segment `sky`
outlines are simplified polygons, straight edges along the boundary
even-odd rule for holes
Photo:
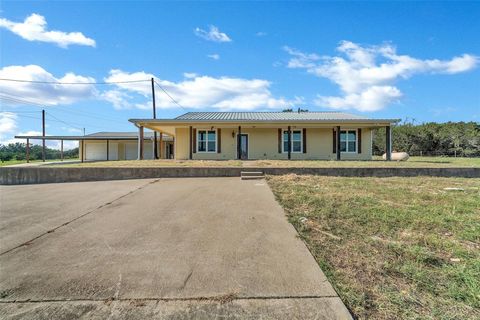
[[[14,142],[14,134],[41,134],[41,110],[46,109],[46,135],[76,135],[104,131],[136,131],[129,118],[152,118],[151,77],[155,79],[157,118],[172,118],[189,111],[280,111],[287,108],[300,108],[312,111],[342,111],[377,118],[396,118],[413,120],[417,122],[480,121],[480,2],[243,2],[67,1],[3,1],[0,8],[0,79],[26,80],[30,82],[0,80],[0,143]],[[58,147],[58,143],[50,142],[50,147]]]

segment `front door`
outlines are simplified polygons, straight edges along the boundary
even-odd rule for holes
[[[248,158],[248,135],[246,134],[241,134],[240,137],[241,144],[240,153],[240,158],[243,160],[247,160]]]

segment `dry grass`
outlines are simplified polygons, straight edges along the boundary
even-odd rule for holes
[[[357,317],[363,319],[480,319],[480,179],[415,177],[417,178],[350,178],[288,175],[268,177],[268,182],[278,200],[285,209],[289,218],[344,301]],[[460,187],[465,191],[445,191],[446,187]]]
[[[165,167],[171,167],[175,166],[180,167],[323,167],[327,168],[346,167],[480,167],[480,158],[457,158],[435,157],[411,157],[407,162],[386,162],[376,157],[371,161],[345,161],[311,160],[250,160],[246,161],[234,160],[137,160],[123,161],[103,161],[67,164],[57,164],[57,166],[68,167]]]

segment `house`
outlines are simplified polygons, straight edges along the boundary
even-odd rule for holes
[[[26,139],[27,147],[29,144],[30,140],[54,140],[61,141],[63,155],[63,141],[79,141],[79,156],[82,162],[86,160],[88,161],[101,160],[137,160],[139,152],[138,132],[99,132],[81,136],[28,136],[20,135],[14,138]],[[157,139],[158,147],[158,157],[167,159],[172,158],[174,153],[173,146],[173,138],[170,136],[159,134]],[[154,159],[154,132],[145,132],[143,139],[144,159]],[[27,160],[28,158],[28,148],[27,149]]]
[[[381,127],[386,127],[386,141],[387,159],[390,160],[391,148],[391,125],[395,124],[400,119],[373,119],[341,112],[189,112],[172,119],[129,119],[140,130],[138,135],[140,143],[138,150],[138,159],[143,159],[148,155],[148,151],[142,142],[145,128],[171,136],[174,142],[174,159],[224,160],[237,159],[273,159],[312,160],[316,159],[331,160],[370,160],[372,156],[372,130]]]

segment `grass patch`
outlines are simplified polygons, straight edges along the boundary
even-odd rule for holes
[[[418,177],[410,178],[353,178],[287,175],[266,177],[279,203],[284,207],[288,217],[343,300],[359,319],[480,319],[480,179]],[[446,187],[460,187],[465,191],[445,191]]]
[[[5,166],[21,164],[25,164],[27,163],[26,160],[7,160],[9,161],[0,162],[0,167]],[[58,161],[61,161],[61,159],[49,159],[45,161],[47,162]],[[42,160],[30,160],[30,163],[38,163],[42,162]],[[67,161],[71,159],[65,159]]]
[[[379,157],[375,157],[370,161],[351,161],[307,160],[250,160],[246,161],[234,160],[150,160],[106,161],[101,161],[66,164],[61,164],[62,167],[159,167],[170,167],[174,166],[183,167],[282,167],[313,167],[326,168],[349,167],[480,167],[480,158],[458,158],[436,157],[411,157],[408,161],[402,162],[390,162],[384,161]]]

